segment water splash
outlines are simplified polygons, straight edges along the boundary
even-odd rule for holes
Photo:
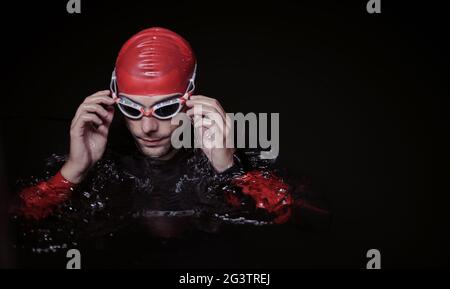
[[[251,219],[244,217],[231,217],[227,214],[222,215],[217,213],[212,216],[217,219],[224,223],[236,225],[248,225],[259,226],[272,225],[275,223],[268,221],[264,221]]]

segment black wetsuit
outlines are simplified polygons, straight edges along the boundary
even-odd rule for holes
[[[15,221],[22,265],[29,266],[63,266],[67,259],[63,256],[69,248],[79,248],[82,253],[84,267],[124,267],[209,266],[212,258],[224,266],[231,265],[236,259],[232,254],[237,249],[231,246],[244,231],[235,228],[224,220],[233,221],[233,216],[262,217],[254,214],[252,200],[248,197],[242,196],[243,206],[237,209],[229,205],[225,199],[224,191],[233,189],[230,180],[251,168],[268,169],[267,164],[247,154],[235,159],[235,165],[221,174],[216,173],[203,153],[199,150],[180,149],[171,159],[166,161],[156,160],[146,157],[136,150],[128,154],[120,154],[110,150],[106,151],[104,156],[90,171],[83,182],[77,186],[70,199],[58,207],[52,215],[43,220],[35,221],[23,220],[17,216]],[[47,179],[58,171],[66,158],[54,155],[47,160],[46,176],[41,179]],[[192,253],[199,249],[203,254]],[[256,224],[248,221],[249,226]]]

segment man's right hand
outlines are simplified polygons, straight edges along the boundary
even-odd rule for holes
[[[64,178],[73,183],[77,184],[81,182],[88,171],[102,156],[106,147],[109,129],[114,116],[114,101],[110,96],[110,90],[104,90],[87,97],[79,107],[71,123],[70,136],[70,151],[69,158],[61,169],[61,173]]]

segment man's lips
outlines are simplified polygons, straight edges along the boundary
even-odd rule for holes
[[[142,138],[138,138],[141,142],[145,144],[150,146],[154,146],[158,145],[165,139],[167,138],[165,137],[161,138],[147,139]]]

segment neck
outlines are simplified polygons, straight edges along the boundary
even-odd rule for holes
[[[173,158],[173,156],[177,153],[178,149],[171,148],[165,155],[158,157],[152,159],[160,160],[164,160],[162,161],[168,160],[172,158]]]

